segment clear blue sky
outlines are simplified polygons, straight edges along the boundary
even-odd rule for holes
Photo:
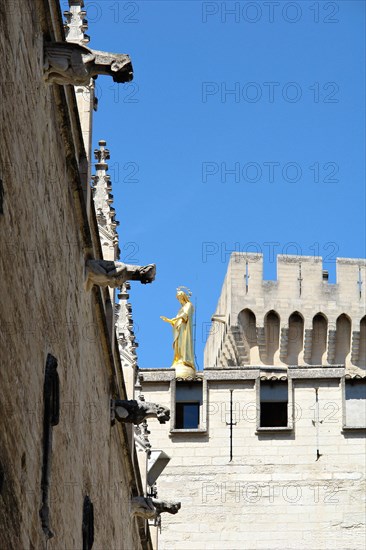
[[[361,0],[276,2],[270,7],[267,2],[133,1],[106,0],[86,3],[91,48],[131,54],[135,76],[133,86],[113,84],[111,78],[98,77],[99,108],[94,118],[94,146],[99,139],[106,139],[111,152],[110,171],[119,227],[122,259],[128,263],[157,263],[157,280],[149,286],[132,283],[131,299],[139,346],[139,367],[169,367],[172,360],[172,329],[160,320],[160,315],[173,316],[179,308],[174,291],[179,284],[190,287],[197,302],[196,356],[202,369],[205,327],[216,307],[231,250],[262,251],[265,255],[265,278],[276,278],[276,265],[270,259],[268,242],[277,243],[274,251],[324,256],[334,282],[336,257],[365,257],[364,103],[365,91],[365,3]],[[236,7],[240,9],[232,14],[225,11]]]

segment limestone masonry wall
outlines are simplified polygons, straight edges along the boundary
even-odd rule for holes
[[[159,479],[159,491],[182,501],[182,507],[178,516],[163,517],[159,550],[211,549],[222,550],[316,549],[359,550],[364,549],[365,531],[365,431],[342,431],[342,392],[340,379],[293,379],[294,429],[287,432],[256,432],[256,380],[229,380],[229,371],[221,371],[215,380],[208,381],[208,428],[204,434],[191,431],[166,433],[165,429],[154,425],[150,439],[154,448],[163,448],[172,459]],[[146,381],[141,384],[146,398],[168,405],[171,399],[170,384],[159,382],[166,370],[162,369],[152,375],[146,370],[141,372]],[[232,460],[230,460],[230,390],[233,390],[233,413]],[[318,410],[315,397],[318,389]]]
[[[89,229],[83,216],[77,168],[85,156],[72,87],[45,84],[43,77],[43,39],[62,40],[62,22],[58,3],[29,0],[0,2],[0,56],[2,61],[0,123],[1,130],[0,177],[4,191],[3,211],[0,215],[1,246],[0,263],[0,291],[1,299],[0,322],[1,359],[0,388],[0,549],[39,550],[46,547],[46,538],[42,530],[39,512],[42,503],[41,484],[43,449],[44,380],[47,354],[52,354],[57,359],[60,384],[60,420],[52,431],[52,457],[49,498],[49,525],[55,536],[48,541],[47,550],[82,550],[83,501],[87,494],[94,505],[94,548],[101,550],[136,550],[142,547],[137,520],[131,519],[129,505],[131,493],[136,490],[126,454],[126,440],[121,425],[110,427],[110,397],[123,390],[111,366],[111,351],[103,310],[103,296],[98,287],[87,293],[84,288],[84,266],[87,255],[98,254],[98,237],[92,222]],[[66,135],[73,135],[73,141],[66,142]]]

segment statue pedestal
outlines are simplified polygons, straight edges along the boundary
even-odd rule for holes
[[[176,378],[188,379],[189,378],[195,378],[196,372],[195,368],[190,366],[188,366],[182,363],[176,363],[172,365],[172,368],[174,368],[176,372]]]

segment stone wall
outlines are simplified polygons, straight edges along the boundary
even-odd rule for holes
[[[53,432],[49,501],[50,514],[49,525],[55,536],[48,541],[47,549],[78,550],[82,548],[82,514],[84,497],[88,494],[94,506],[95,548],[112,550],[150,548],[148,541],[142,542],[144,526],[131,519],[129,504],[131,495],[139,493],[138,470],[135,476],[127,444],[126,431],[119,424],[110,427],[110,398],[118,394],[124,397],[123,377],[116,349],[114,362],[105,313],[106,294],[96,287],[88,294],[84,288],[84,264],[87,257],[102,257],[94,212],[89,224],[83,199],[86,182],[79,167],[85,164],[85,154],[74,91],[71,86],[46,85],[43,80],[43,39],[63,41],[63,27],[58,1],[10,0],[0,4],[0,54],[2,61],[0,123],[1,130],[0,177],[4,191],[3,212],[0,216],[1,243],[0,264],[0,330],[1,348],[0,403],[0,549],[38,550],[47,546],[40,522],[43,424],[43,390],[47,355],[52,354],[57,359],[60,382],[60,419]]]
[[[257,431],[257,379],[246,379],[254,374],[250,370],[218,371],[203,373],[208,379],[208,394],[205,398],[208,412],[207,431],[202,433],[192,430],[168,433],[163,429],[154,425],[150,439],[154,448],[163,448],[172,459],[159,479],[159,495],[168,494],[182,502],[180,513],[173,517],[166,515],[162,518],[162,529],[159,550],[215,549],[221,550],[318,549],[356,550],[364,548],[365,532],[365,430],[343,430],[342,414],[343,410],[342,387],[339,375],[332,378],[308,378],[309,373],[299,373],[299,369],[294,370],[293,389],[293,404],[294,424],[293,429],[277,432],[273,430]],[[147,399],[157,401],[168,406],[171,402],[171,392],[166,369],[152,372],[141,370],[143,391]],[[230,460],[230,396],[232,391],[233,403],[232,460]],[[318,395],[318,410],[316,403],[316,388]]]

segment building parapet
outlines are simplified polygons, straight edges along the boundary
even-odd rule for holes
[[[286,365],[297,364],[330,366],[339,363],[366,369],[366,330],[365,301],[366,259],[337,258],[337,283],[331,284],[328,280],[328,273],[323,270],[322,257],[281,255],[277,256],[277,269],[278,277],[276,281],[263,281],[263,254],[232,253],[226,277],[217,308],[212,318],[213,322],[205,348],[204,368],[209,366],[230,367],[241,365]]]
[[[265,368],[261,367],[245,366],[234,368],[207,368],[197,377],[189,382],[196,382],[201,383],[204,381],[241,381],[250,380],[283,381],[289,379],[321,379],[344,378],[348,380],[359,380],[366,379],[366,371],[364,372],[360,369],[357,371],[346,373],[345,367],[341,365],[330,367],[298,365],[300,366],[292,366],[287,369]],[[161,369],[139,369],[139,377],[143,384],[156,383],[169,383],[175,379],[174,373],[168,369],[163,368]],[[178,382],[188,382],[185,380],[176,380]]]

